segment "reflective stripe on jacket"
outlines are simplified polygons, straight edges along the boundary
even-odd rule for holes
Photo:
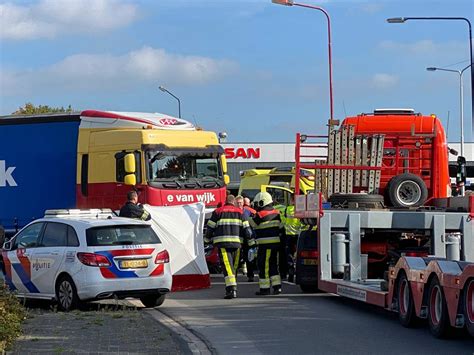
[[[254,230],[255,234],[255,239],[252,239],[249,243],[249,245],[255,245],[253,244],[262,245],[278,245],[280,242],[280,235],[282,231],[281,219],[279,211],[275,209],[271,206],[265,206],[263,209],[256,213],[256,215],[250,220],[251,226]]]
[[[250,239],[251,233],[249,222],[243,217],[242,210],[230,204],[227,204],[215,210],[207,224],[208,229],[205,238],[205,242],[209,243],[211,242],[219,247],[230,248],[239,248],[245,239]]]

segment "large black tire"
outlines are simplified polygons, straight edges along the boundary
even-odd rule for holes
[[[58,304],[58,308],[63,311],[67,312],[79,306],[80,302],[79,298],[77,294],[77,289],[72,279],[69,276],[65,275],[59,278],[56,283],[56,299]]]
[[[165,300],[166,296],[165,294],[158,294],[156,295],[148,295],[140,297],[140,300],[146,308],[152,308],[157,307],[162,305]]]
[[[464,313],[466,328],[468,332],[471,336],[474,336],[474,279],[470,279],[466,284],[463,294],[464,296]]]
[[[405,327],[413,327],[416,323],[417,319],[414,306],[414,302],[410,285],[405,273],[403,273],[398,280],[397,287],[398,314],[400,323]]]
[[[393,177],[387,185],[389,200],[392,206],[399,208],[418,207],[423,205],[427,199],[428,195],[428,190],[425,183],[419,176],[409,173],[405,173]]]
[[[451,330],[447,307],[446,300],[442,287],[441,287],[438,279],[434,277],[430,284],[428,296],[428,321],[430,332],[437,338],[443,338],[449,335]]]
[[[361,193],[344,194],[336,193],[338,194],[333,194],[329,197],[329,201],[332,207],[337,208],[337,207],[344,208],[353,208],[351,207],[360,208],[384,208],[384,198],[382,195]]]

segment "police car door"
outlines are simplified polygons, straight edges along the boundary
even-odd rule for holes
[[[32,257],[32,279],[35,284],[43,296],[54,296],[55,292],[55,282],[56,276],[60,270],[64,258],[65,250],[67,245],[68,231],[68,225],[63,223],[53,222],[47,222],[40,240],[39,246],[35,250]]]
[[[39,293],[39,290],[32,280],[32,276],[31,259],[34,251],[38,245],[39,240],[44,227],[44,223],[39,222],[31,224],[22,230],[10,241],[5,244],[7,251],[3,253],[5,272],[5,281],[11,290],[17,290],[20,294],[24,293],[31,294]]]

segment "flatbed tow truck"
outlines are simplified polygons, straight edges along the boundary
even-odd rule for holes
[[[474,337],[474,235],[472,218],[474,217],[474,196],[448,198],[439,202],[439,209],[427,210],[392,210],[322,209],[322,194],[297,196],[295,215],[307,220],[312,219],[317,225],[317,252],[299,251],[318,260],[317,275],[317,288],[322,291],[336,294],[398,312],[401,324],[408,327],[416,324],[419,319],[427,319],[432,334],[437,337],[443,337],[449,334],[451,328],[466,328],[470,335]],[[430,237],[432,255],[425,257],[402,255],[396,264],[388,268],[387,278],[371,279],[367,278],[367,255],[361,254],[361,240],[372,234],[396,233],[405,234],[408,239],[416,234]]]
[[[300,284],[303,291],[320,291],[332,293],[397,312],[402,326],[411,327],[423,319],[427,320],[431,333],[438,338],[448,336],[454,328],[464,328],[474,337],[474,195],[453,197],[433,197],[422,206],[408,208],[377,206],[349,203],[342,206],[322,207],[326,197],[322,192],[316,190],[313,194],[295,196],[295,216],[302,219],[304,223],[317,227],[302,232],[298,241],[296,268],[296,282]],[[310,137],[297,134],[296,161],[297,167],[320,169],[327,179],[331,177],[328,171],[346,173],[366,170],[368,177],[372,170],[375,181],[382,165],[357,166],[346,162],[340,166],[319,161],[300,165],[303,142]],[[383,196],[350,191],[345,195],[357,197],[360,201],[371,200],[370,196]],[[383,263],[376,259],[384,255]],[[306,148],[311,144],[307,140]],[[381,249],[377,255],[377,248]]]

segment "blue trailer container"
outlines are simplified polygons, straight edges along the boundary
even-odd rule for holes
[[[38,116],[9,116],[0,118],[0,223],[8,232],[12,232],[22,227],[34,219],[42,217],[46,209],[63,208],[74,208],[76,204],[76,167],[77,147],[80,117],[78,113]]]

